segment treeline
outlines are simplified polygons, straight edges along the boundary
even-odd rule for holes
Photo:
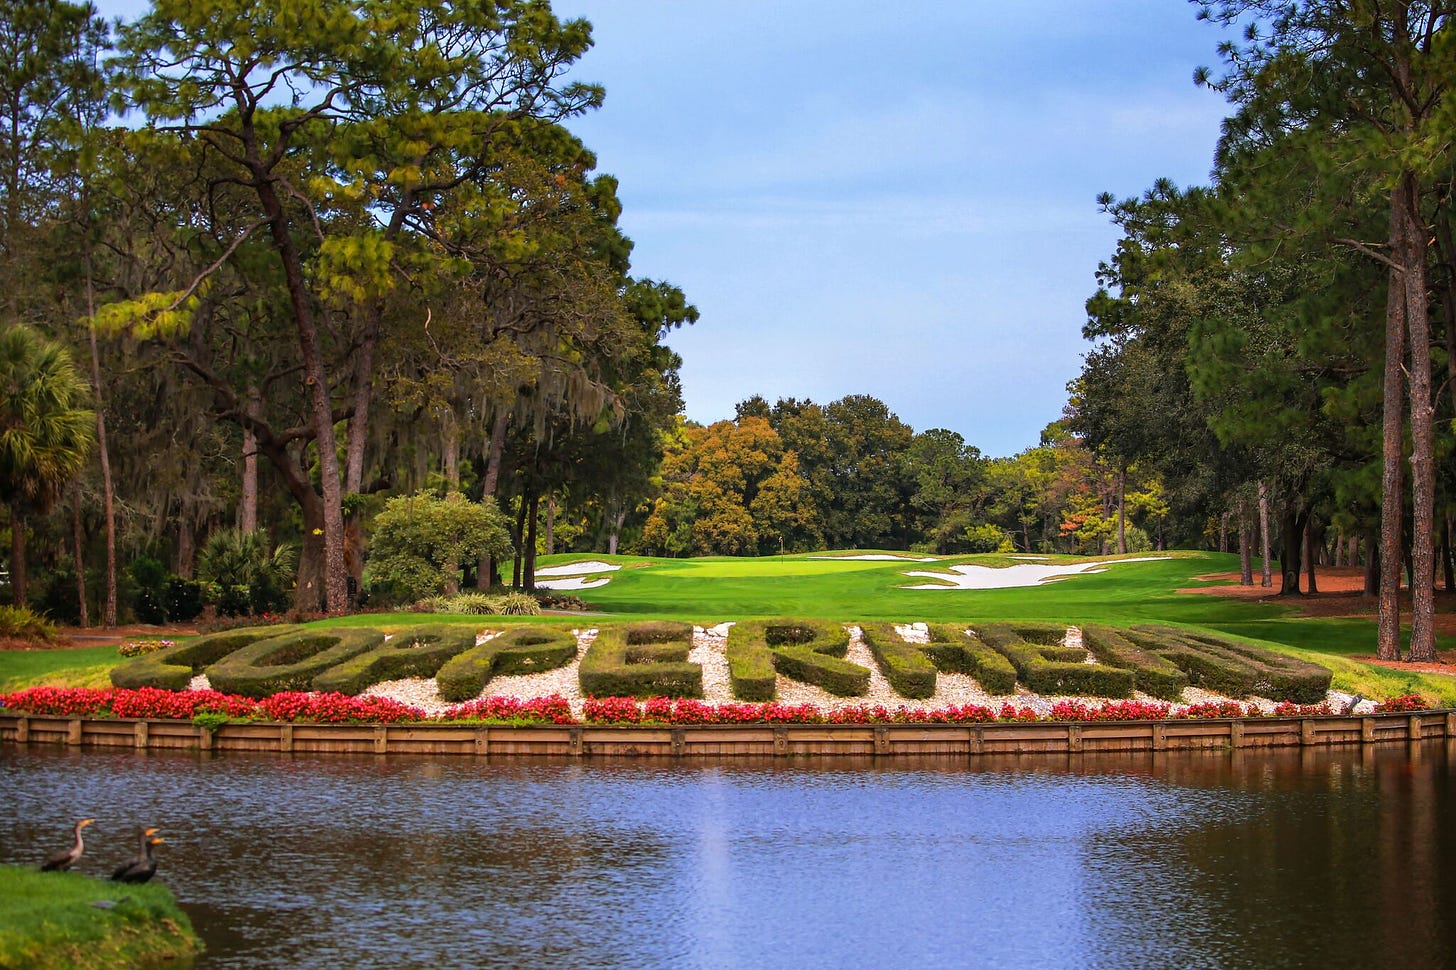
[[[33,599],[59,618],[156,611],[197,598],[187,580],[287,591],[300,609],[348,610],[366,590],[367,524],[388,495],[457,489],[497,510],[519,548],[534,548],[541,497],[552,493],[584,511],[578,524],[605,546],[650,489],[664,434],[681,408],[676,358],[660,338],[698,315],[677,287],[633,275],[613,177],[594,173],[595,157],[562,123],[601,104],[602,89],[571,79],[573,65],[592,43],[589,23],[556,19],[546,3],[371,0],[161,2],[133,23],[106,24],[89,5],[56,0],[16,0],[0,24],[0,328],[21,335],[5,345],[6,400],[1,401],[0,488],[13,541],[6,589],[17,604]],[[482,562],[475,580],[488,583],[494,563]]]
[[[760,555],[828,549],[909,549],[944,554],[1004,551],[1090,553],[1160,548],[1167,542],[1201,545],[1208,525],[1200,509],[1171,510],[1159,479],[1134,470],[1124,477],[1058,422],[1044,430],[1040,444],[1009,458],[987,459],[957,432],[938,428],[916,433],[873,396],[851,395],[826,405],[786,398],[771,406],[760,396],[738,404],[735,418],[706,425],[683,425],[668,443],[661,473],[661,486],[636,541],[642,552],[667,556]]]
[[[1197,77],[1226,94],[1234,108],[1218,145],[1212,186],[1185,190],[1161,181],[1138,198],[1102,202],[1124,234],[1114,256],[1100,268],[1101,291],[1089,301],[1086,335],[1097,343],[1072,391],[1070,426],[1108,463],[1156,472],[1168,487],[1233,520],[1249,549],[1261,505],[1269,516],[1286,594],[1315,588],[1314,560],[1356,550],[1367,571],[1366,591],[1380,596],[1380,655],[1400,656],[1400,584],[1404,573],[1412,596],[1410,657],[1434,660],[1433,595],[1439,572],[1447,590],[1456,587],[1451,546],[1456,487],[1452,428],[1456,365],[1456,246],[1453,241],[1453,132],[1456,128],[1456,48],[1450,3],[1278,2],[1198,0],[1203,16],[1243,32],[1223,47],[1225,71]]]

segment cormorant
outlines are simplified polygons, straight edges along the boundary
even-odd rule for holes
[[[157,864],[153,851],[153,847],[164,842],[163,838],[151,835],[157,829],[147,829],[141,839],[141,850],[136,859],[117,868],[111,876],[112,881],[131,883],[144,883],[150,880],[156,872]]]
[[[148,840],[160,830],[156,828],[145,828],[140,831],[139,851],[133,860],[123,863],[114,870],[111,879],[116,880],[121,880],[127,871],[146,863],[151,854]]]
[[[63,871],[68,869],[82,856],[84,849],[82,834],[82,829],[95,821],[91,818],[86,818],[77,822],[74,828],[74,844],[68,849],[49,857],[41,866],[41,871]]]

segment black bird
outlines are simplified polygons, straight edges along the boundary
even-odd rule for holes
[[[95,821],[91,818],[85,818],[76,823],[74,829],[74,843],[70,848],[49,857],[41,866],[41,871],[63,871],[69,869],[82,855],[84,851],[84,844],[81,830]]]
[[[146,829],[141,838],[141,849],[136,859],[117,868],[111,876],[111,880],[127,883],[144,883],[150,880],[156,872],[157,864],[152,847],[164,843],[165,839],[152,835],[157,829]]]
[[[139,831],[139,850],[134,859],[119,866],[113,871],[112,880],[120,880],[127,871],[139,865],[144,865],[147,861],[151,854],[148,840],[160,830],[156,828],[146,828]]]

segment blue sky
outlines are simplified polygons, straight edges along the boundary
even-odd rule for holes
[[[1205,183],[1225,106],[1220,96],[1192,85],[1194,67],[1215,64],[1220,30],[1195,20],[1195,7],[1180,0],[900,0],[555,0],[557,15],[591,20],[596,43],[575,76],[606,86],[606,106],[571,125],[620,183],[623,229],[635,242],[633,274],[678,284],[702,313],[699,323],[669,338],[681,357],[687,415],[703,423],[732,416],[734,404],[754,394],[828,402],[853,392],[875,395],[916,430],[949,427],[989,456],[1009,455],[1035,444],[1042,427],[1058,418],[1087,346],[1079,334],[1097,263],[1111,253],[1118,235],[1094,203],[1099,191],[1135,196],[1163,176],[1183,185]],[[136,0],[98,0],[104,15],[133,15],[144,6]]]

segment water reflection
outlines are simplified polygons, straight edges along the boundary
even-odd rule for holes
[[[1430,743],[1417,749],[1206,753],[886,763],[665,765],[138,753],[0,747],[0,860],[29,862],[77,817],[98,817],[82,870],[101,874],[130,852],[134,825],[161,824],[168,841],[160,869],[209,943],[199,967],[642,967],[857,966],[1260,967],[1377,964],[1436,967],[1456,951],[1456,785],[1451,748]]]

